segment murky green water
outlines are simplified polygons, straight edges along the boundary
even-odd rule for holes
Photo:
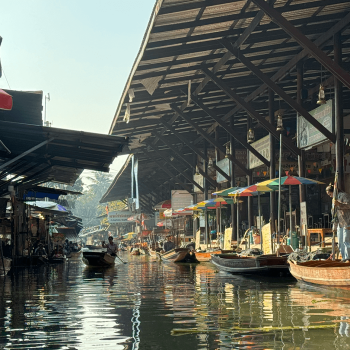
[[[78,260],[71,260],[65,264],[17,271],[16,275],[0,278],[0,349],[34,349],[38,348],[61,349],[130,349],[137,350],[178,349],[182,350],[193,349],[350,349],[350,294],[331,290],[313,288],[298,284],[291,278],[287,279],[245,278],[218,272],[210,263],[203,263],[197,266],[182,266],[158,262],[144,256],[129,256],[125,253],[124,258],[129,260],[127,264],[104,270],[88,269]]]

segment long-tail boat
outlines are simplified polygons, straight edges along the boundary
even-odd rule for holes
[[[199,262],[196,257],[196,254],[191,250],[187,248],[176,248],[166,252],[157,252],[157,255],[161,260],[170,261],[177,263],[179,262],[184,263],[199,263]]]
[[[350,262],[343,262],[339,260],[331,261],[333,260],[312,260],[310,261],[302,262],[290,261],[290,271],[293,276],[298,280],[313,284],[339,288],[344,289],[350,289]]]
[[[86,265],[91,266],[96,266],[105,267],[114,265],[115,263],[116,256],[112,256],[109,254],[105,252],[98,252],[84,251],[83,254],[82,260]]]
[[[259,273],[268,274],[289,274],[289,268],[287,260],[287,256],[276,256],[275,254],[271,254],[254,256],[241,256],[234,254],[212,254],[211,262],[221,270],[234,274],[261,274]]]

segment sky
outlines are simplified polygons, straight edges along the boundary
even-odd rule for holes
[[[55,127],[107,134],[123,90],[142,41],[154,4],[155,0],[28,0],[12,0],[2,2],[0,14],[0,35],[3,39],[0,49],[0,57],[4,75],[0,79],[0,88],[27,91],[43,91],[45,95],[49,94],[51,99],[47,103],[46,119]]]

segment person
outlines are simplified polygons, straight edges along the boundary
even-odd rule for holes
[[[102,247],[105,248],[107,248],[107,253],[111,255],[112,256],[116,256],[118,249],[117,245],[113,242],[113,238],[114,237],[110,236],[108,238],[108,244],[105,244],[104,240],[102,243]]]
[[[343,262],[350,260],[350,194],[343,191],[339,190],[337,199],[333,199],[333,203],[337,210],[337,217],[336,221],[337,229],[337,234],[339,250],[341,254]],[[333,198],[334,187],[331,183],[326,189],[326,194]]]
[[[34,253],[34,255],[42,256],[46,256],[47,255],[44,247],[42,243],[39,243],[39,244]]]
[[[167,252],[175,248],[175,246],[174,242],[171,241],[171,236],[169,235],[165,238],[167,238],[167,240],[164,244],[163,248],[165,252]]]

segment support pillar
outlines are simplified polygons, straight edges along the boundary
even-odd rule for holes
[[[247,197],[248,209],[248,226],[249,228],[253,226],[254,225],[253,214],[253,198],[251,197]],[[248,176],[247,174],[247,184],[248,186],[252,185],[252,180],[253,182],[252,176],[252,172],[250,172]],[[252,124],[252,122],[250,116],[247,116],[247,131],[246,136],[248,133],[248,131]],[[247,151],[247,167],[249,170],[249,161],[250,153],[251,152]]]
[[[342,85],[340,81],[334,76],[334,93],[335,109],[334,107],[335,115],[336,144],[336,170],[338,173],[338,183],[339,189],[344,190],[344,139],[343,106],[342,89]],[[339,32],[334,35],[334,60],[336,64],[341,65],[342,61],[341,33]]]
[[[299,62],[297,65],[297,103],[301,105],[302,105],[303,95],[302,97],[303,81],[303,62]],[[299,176],[301,177],[305,177],[305,151],[301,149],[301,153],[302,154],[298,155],[298,164]],[[303,185],[299,185],[299,192],[300,202],[304,202],[306,198],[305,195],[305,186]],[[298,114],[298,118],[300,117]]]
[[[206,209],[205,212],[205,244],[208,245],[209,241],[208,219],[208,214]],[[208,185],[206,180],[204,177],[203,181],[204,195],[204,200],[207,200],[208,198]],[[207,141],[204,140],[203,145],[203,152],[206,158],[208,158],[207,149]],[[207,173],[207,166],[208,166],[207,162],[203,159],[203,170],[206,175]]]
[[[231,204],[231,216],[232,236],[232,240],[234,241],[238,241],[238,228],[236,225],[236,215],[235,204]],[[230,182],[231,187],[235,187],[235,166],[233,162],[231,162],[231,184]],[[235,155],[235,148],[234,139],[232,135],[230,135],[230,143],[231,153],[234,157]],[[234,116],[231,116],[230,121],[230,126],[233,130],[234,128]]]
[[[276,176],[276,163],[275,150],[276,144],[274,136],[270,132],[269,136],[270,146],[270,170],[269,168],[270,175],[270,179],[274,179]],[[272,234],[276,232],[276,224],[275,226],[277,208],[276,205],[276,192],[270,192],[270,229]],[[269,89],[269,104],[268,109],[269,107],[269,122],[273,125],[275,125],[274,106],[274,91],[271,89]]]

